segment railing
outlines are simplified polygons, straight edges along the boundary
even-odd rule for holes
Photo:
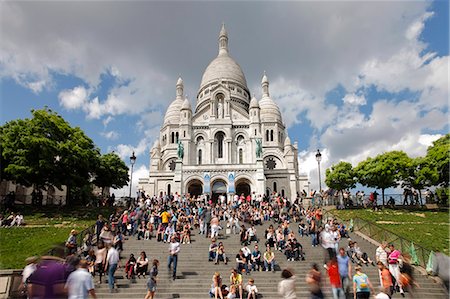
[[[344,220],[339,218],[329,211],[324,211],[324,219],[330,218],[337,219],[345,224],[347,228],[351,228],[355,231],[358,231],[372,239],[380,243],[384,241],[388,243],[394,244],[395,248],[396,248],[402,252],[406,252],[411,253],[411,246],[414,242],[388,230],[373,222],[358,218],[354,218],[352,224],[350,220]],[[412,259],[413,264],[426,268],[432,250],[425,248],[424,247],[414,243],[414,247],[417,258],[417,260]]]
[[[314,205],[322,205],[337,206],[342,204],[346,206],[351,208],[360,207],[366,207],[371,205],[370,199],[370,195],[366,194],[363,196],[350,195],[348,200],[345,203],[341,193],[336,194],[338,195],[322,195],[317,194],[311,199]],[[442,203],[443,199],[438,198],[435,194],[433,198],[427,198],[423,192],[421,200],[420,197],[408,196],[405,201],[405,195],[396,193],[398,194],[385,194],[385,206],[404,206],[402,207],[411,206],[422,206],[429,203]],[[381,194],[378,194],[377,199],[377,205],[382,206],[383,204],[383,199]]]
[[[87,228],[78,233],[77,237],[76,235],[77,252],[81,251],[85,242],[85,239],[86,235],[89,239],[89,234],[91,235],[90,237],[90,241],[92,245],[96,242],[95,225],[95,223]],[[63,243],[57,244],[50,249],[46,251],[45,251],[43,255],[48,255],[52,256],[57,255],[60,253],[57,251],[62,251],[64,248],[64,254],[67,255],[67,250],[65,247],[66,239]]]

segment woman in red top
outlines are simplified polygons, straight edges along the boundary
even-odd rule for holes
[[[333,296],[334,299],[343,299],[345,298],[345,294],[342,288],[340,275],[339,272],[337,258],[333,257],[330,261],[326,267],[329,278]]]

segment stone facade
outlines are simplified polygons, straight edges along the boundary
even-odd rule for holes
[[[292,199],[307,185],[307,177],[299,176],[298,153],[297,143],[292,144],[289,138],[278,107],[269,95],[269,81],[265,73],[262,79],[262,97],[259,101],[254,97],[250,96],[245,77],[239,65],[230,57],[228,49],[228,36],[223,26],[219,36],[219,54],[208,66],[203,75],[194,111],[188,99],[184,97],[183,81],[179,77],[176,87],[176,98],[167,109],[159,138],[150,151],[150,172],[148,178],[139,178],[139,189],[151,195],[172,193],[197,195],[206,193],[216,196],[224,192],[242,194],[260,194],[276,192]],[[262,154],[257,158],[257,141],[262,143]],[[179,152],[179,146],[183,146],[183,156]]]

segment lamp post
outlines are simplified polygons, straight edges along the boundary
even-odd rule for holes
[[[130,183],[129,198],[131,199],[132,184],[133,168],[133,167],[135,163],[137,158],[136,157],[134,152],[133,150],[132,156],[130,158],[131,169],[130,178]]]
[[[320,164],[322,157],[322,156],[319,149],[318,149],[316,154],[315,156],[318,163],[318,167],[319,183],[319,193],[320,193],[322,189],[321,186],[321,177],[320,168]]]

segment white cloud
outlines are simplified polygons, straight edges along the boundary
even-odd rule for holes
[[[134,167],[133,174],[131,190],[132,197],[136,197],[136,193],[138,189],[138,186],[139,178],[148,177],[149,173],[149,169],[145,165],[141,165],[137,167]],[[120,189],[115,189],[111,190],[111,193],[114,193],[116,197],[129,196],[130,189],[130,185],[129,184]],[[128,174],[130,178],[131,171],[131,167],[128,173]]]
[[[102,122],[104,127],[107,127],[110,122],[114,120],[115,119],[111,116],[107,116]]]
[[[365,105],[367,101],[364,95],[358,95],[351,93],[353,94],[347,94],[343,99],[344,104],[357,105],[355,106]]]
[[[61,105],[65,108],[69,110],[72,110],[82,108],[88,101],[88,97],[89,93],[83,86],[79,86],[72,89],[64,90],[59,93],[58,97]]]
[[[117,140],[119,138],[120,134],[118,132],[114,131],[107,131],[109,132],[104,132],[100,133],[102,136],[109,140]]]

